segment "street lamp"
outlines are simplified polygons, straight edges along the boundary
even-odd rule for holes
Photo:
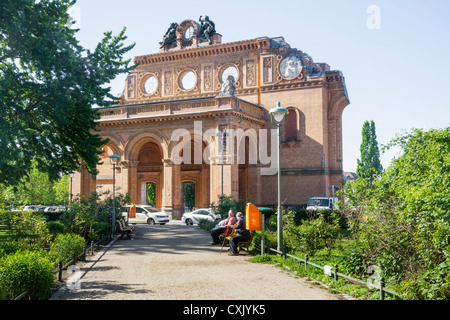
[[[223,192],[224,172],[224,145],[226,142],[227,137],[227,133],[222,131],[221,132],[216,134],[216,135],[218,138],[218,142],[220,143],[221,147],[221,203],[223,200],[224,192]]]
[[[277,250],[280,251],[282,250],[282,220],[281,197],[281,130],[282,122],[285,117],[289,112],[286,108],[281,108],[281,102],[277,102],[277,107],[270,110],[269,113],[272,117],[272,124],[274,119],[277,125],[278,135],[278,201],[277,224],[277,233],[278,245]]]
[[[72,186],[72,180],[74,176],[75,172],[74,171],[70,171],[69,173],[70,181],[70,201],[69,206],[72,202],[73,191]]]
[[[114,152],[113,155],[109,156],[111,164],[113,165],[113,201],[112,220],[112,235],[114,235],[115,223],[115,217],[116,213],[115,208],[115,168],[118,163],[120,157]]]

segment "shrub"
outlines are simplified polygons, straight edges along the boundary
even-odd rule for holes
[[[317,219],[303,220],[301,225],[298,226],[294,224],[292,214],[288,215],[287,219],[288,221],[285,228],[285,234],[283,237],[288,246],[294,249],[298,249],[310,255],[314,255],[316,251],[324,248],[331,250],[335,245],[340,235],[339,218],[336,216],[330,219],[330,223],[326,222],[324,216],[319,213]]]
[[[27,298],[35,300],[44,300],[50,298],[50,290],[54,280],[53,268],[52,264],[43,251],[28,251],[20,252],[20,251],[5,257],[1,260],[0,275],[0,284],[4,291],[11,293],[14,298],[26,291],[28,291]]]
[[[94,222],[92,226],[92,238],[102,237],[101,236],[107,235],[111,232],[111,228],[109,223],[107,222]]]
[[[41,215],[39,212],[29,211],[21,211],[16,213],[12,222],[13,226],[14,234],[17,238],[19,242],[23,244],[23,246],[29,249],[40,249],[49,241],[50,237],[49,231],[48,231],[45,219]]]
[[[53,239],[59,234],[64,233],[65,227],[63,223],[59,221],[50,221],[48,222],[47,223],[47,227]]]
[[[83,237],[75,234],[59,234],[56,238],[50,249],[50,253],[55,263],[61,261],[64,263],[70,261],[73,257],[74,251],[77,256],[82,253],[85,245],[85,241]]]
[[[0,259],[6,256],[6,255],[13,254],[17,252],[23,250],[22,245],[16,242],[1,242],[0,245]]]

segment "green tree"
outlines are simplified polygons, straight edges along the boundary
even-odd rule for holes
[[[185,201],[185,205],[186,207],[191,208],[195,207],[196,203],[195,202],[195,192],[196,192],[195,188],[196,184],[193,182],[184,182],[184,189]]]
[[[69,17],[68,10],[76,1],[70,0],[2,0],[0,14],[0,151],[0,182],[15,184],[26,174],[31,165],[31,161],[35,158],[39,170],[48,174],[51,180],[59,179],[61,173],[77,169],[82,165],[92,173],[96,173],[96,166],[99,161],[99,149],[105,142],[97,132],[98,109],[93,106],[104,107],[116,103],[118,99],[111,94],[109,84],[117,75],[131,71],[130,60],[123,61],[123,56],[135,45],[125,46],[125,28],[116,37],[110,32],[106,32],[94,51],[87,50],[81,46],[75,36],[77,31],[68,26]]]
[[[55,204],[56,200],[56,196],[53,182],[50,181],[47,174],[39,171],[37,168],[37,163],[32,160],[32,166],[27,174],[21,180],[17,188],[16,196],[22,205],[31,204],[51,205]]]
[[[386,148],[400,147],[402,153],[378,178],[373,180],[370,187],[367,180],[361,179],[345,190],[345,195],[354,206],[348,212],[353,220],[351,224],[356,246],[348,246],[350,252],[345,255],[351,259],[347,263],[348,267],[358,269],[360,265],[378,265],[383,268],[383,275],[387,281],[396,283],[399,287],[395,291],[404,293],[406,299],[450,299],[450,271],[450,190],[450,127],[439,130],[435,129],[427,131],[416,129],[392,140]],[[351,261],[352,256],[357,263]]]
[[[156,184],[154,183],[148,183],[147,186],[147,191],[148,203],[154,206],[156,206]]]
[[[358,178],[373,180],[374,176],[379,175],[383,170],[380,160],[380,152],[377,140],[376,133],[375,125],[374,121],[366,121],[363,126],[362,133],[362,141],[360,149],[361,158],[357,160],[357,172]]]

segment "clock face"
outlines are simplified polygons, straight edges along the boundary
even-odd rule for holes
[[[280,73],[282,77],[288,80],[291,80],[297,77],[300,73],[302,66],[300,59],[294,56],[290,56],[282,60],[281,64],[280,65]]]
[[[144,85],[144,89],[146,94],[153,94],[156,90],[158,86],[158,82],[157,80],[154,76],[150,76],[146,81]]]

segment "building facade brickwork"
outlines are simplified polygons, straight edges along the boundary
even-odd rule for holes
[[[277,199],[276,157],[271,150],[276,150],[277,137],[273,137],[275,126],[268,111],[279,103],[290,111],[282,128],[281,146],[282,196],[284,205],[303,206],[311,196],[332,195],[327,186],[333,185],[342,186],[342,114],[349,101],[342,72],[331,70],[326,63],[315,63],[309,55],[290,46],[282,37],[274,38],[265,37],[229,43],[222,43],[222,36],[214,31],[208,40],[204,37],[201,24],[192,20],[186,20],[174,26],[176,38],[164,40],[158,53],[135,57],[135,63],[139,65],[128,75],[120,104],[100,111],[99,128],[103,137],[110,139],[103,152],[103,164],[98,167],[99,175],[93,176],[82,170],[74,179],[74,193],[87,194],[93,191],[112,189],[112,166],[107,157],[114,152],[121,157],[115,173],[116,192],[129,193],[134,203],[146,203],[147,184],[152,183],[156,188],[156,206],[171,212],[174,218],[180,218],[184,209],[183,182],[195,182],[195,207],[206,207],[215,202],[222,193],[235,198],[247,198],[257,205],[266,206],[276,205]],[[224,88],[232,75],[232,91]],[[226,142],[222,140],[222,133],[227,133]],[[176,161],[179,155],[184,161]]]

